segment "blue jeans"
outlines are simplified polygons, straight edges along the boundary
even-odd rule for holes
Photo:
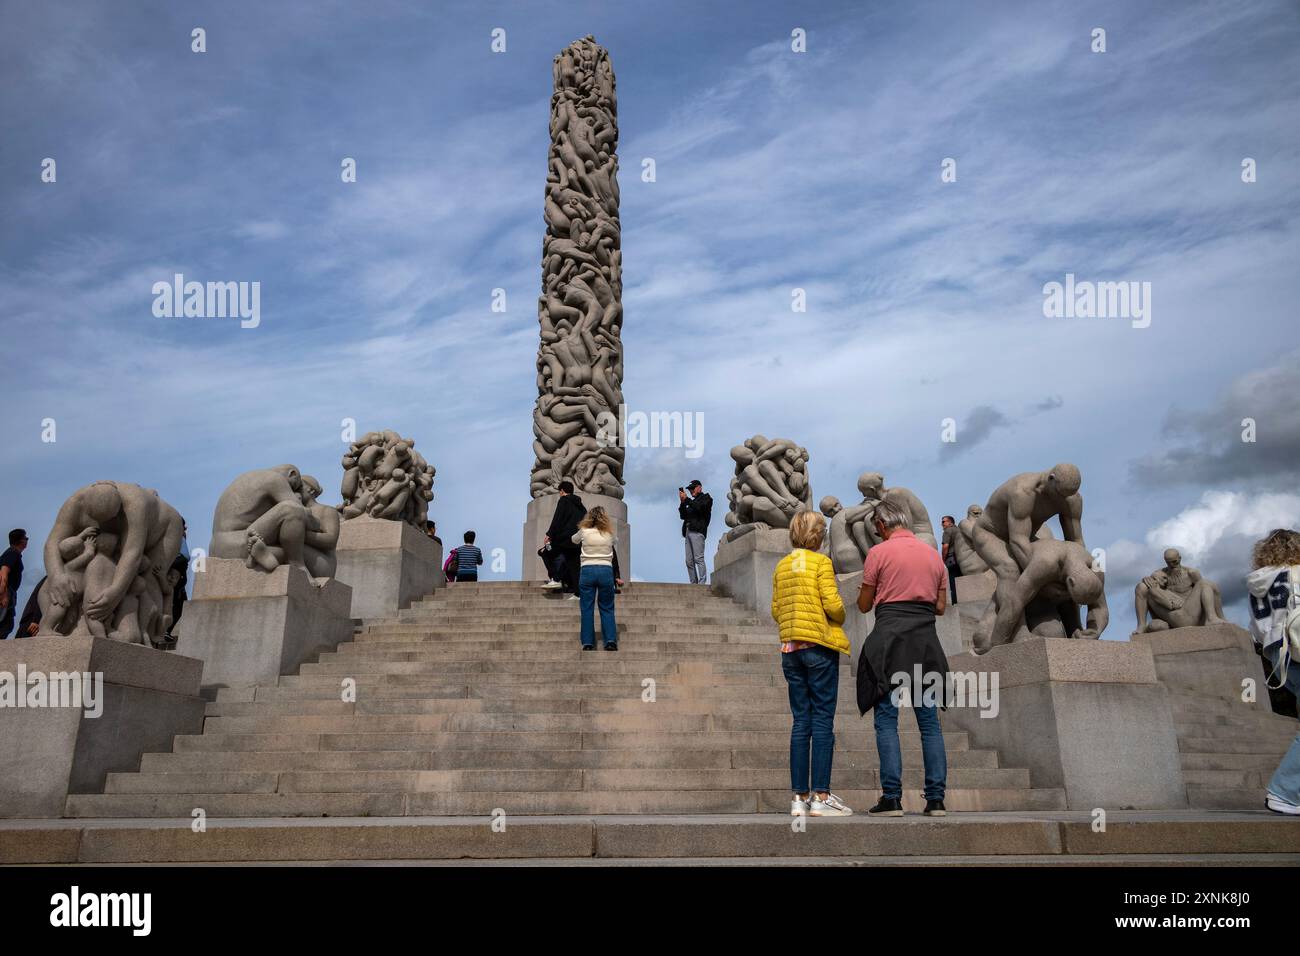
[[[811,757],[812,791],[829,793],[834,744],[834,723],[839,687],[839,653],[818,645],[801,650],[781,654],[783,673],[787,681],[792,718],[790,753],[792,791],[801,794],[809,792],[809,770]]]
[[[901,750],[898,732],[898,710],[889,696],[885,696],[874,708],[874,722],[883,797],[902,799],[902,767]],[[913,708],[921,737],[925,774],[924,795],[927,800],[944,800],[946,783],[946,755],[937,707],[932,705],[920,706],[914,704]]]
[[[593,605],[598,604],[600,613],[602,639],[607,646],[618,642],[614,610],[615,596],[615,586],[612,566],[603,565],[588,565],[582,567],[579,576],[579,590],[581,617],[580,639],[584,646],[594,646],[595,641],[593,613]]]
[[[1296,805],[1300,805],[1300,734],[1298,734],[1269,782],[1267,790],[1276,796]],[[1292,661],[1288,671],[1288,678],[1285,686],[1300,697],[1300,661]],[[1266,670],[1271,674],[1276,666],[1278,658],[1277,654],[1265,652]],[[1265,696],[1264,701],[1266,707],[1268,702]]]

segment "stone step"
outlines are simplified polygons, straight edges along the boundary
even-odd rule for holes
[[[1261,788],[1221,788],[1188,783],[1187,787],[1188,805],[1193,808],[1208,810],[1264,811],[1265,801],[1265,791]]]
[[[321,771],[290,770],[272,771],[235,771],[231,770],[109,773],[104,793],[225,793],[284,792],[317,793],[356,792],[451,793],[477,791],[500,793],[582,791],[587,792],[664,790],[714,793],[789,788],[789,768],[711,769],[637,769],[611,768],[544,770],[490,769]],[[950,767],[947,782],[954,789],[1029,789],[1028,771],[1003,768]],[[879,772],[873,766],[835,767],[832,780],[839,790],[880,790]],[[923,785],[923,770],[904,765],[903,786],[917,789]]]
[[[616,652],[598,651],[592,652],[576,651],[572,661],[516,661],[512,659],[486,657],[476,660],[408,661],[340,660],[336,657],[321,662],[302,664],[301,674],[336,674],[349,677],[364,673],[447,674],[514,674],[547,675],[559,679],[593,674],[608,675],[634,675],[642,678],[697,674],[780,678],[779,661],[686,661],[682,662],[628,659],[619,657]],[[845,665],[842,678],[849,676]]]
[[[221,701],[209,703],[204,711],[208,717],[233,717],[256,716],[268,717],[336,715],[501,714],[542,715],[553,714],[582,715],[610,714],[715,716],[764,715],[777,727],[790,724],[789,704],[778,699],[688,700],[660,699],[650,704],[640,699],[639,693],[611,699],[551,698],[411,698],[359,693],[355,702],[332,699],[289,699],[276,701],[242,702]],[[855,702],[841,697],[836,713],[850,719],[857,717]]]
[[[1266,771],[1271,774],[1276,768],[1281,758],[1281,754],[1235,753],[1182,753],[1181,762],[1185,771],[1197,770]]]
[[[453,816],[473,814],[483,834],[492,833],[488,823],[494,809],[509,813],[509,819],[522,814],[640,814],[648,823],[657,814],[747,814],[766,812],[788,833],[790,828],[788,785],[769,791],[566,791],[371,793],[116,793],[71,795],[66,805],[69,817],[147,818],[174,817],[190,821],[193,809],[202,808],[210,818],[232,817],[355,816]],[[1063,791],[1052,789],[995,789],[967,790],[953,787],[946,792],[945,803],[952,811],[1056,811],[1064,807]],[[862,812],[879,798],[879,791],[836,789],[836,794]],[[904,787],[904,807],[918,812],[925,805],[921,790]],[[338,859],[328,854],[322,859]]]
[[[1274,757],[1280,761],[1288,746],[1288,741],[1280,739],[1263,738],[1257,735],[1229,736],[1184,735],[1180,732],[1178,737],[1180,753],[1185,755],[1197,753],[1218,754],[1266,754]]]
[[[440,647],[460,645],[477,647],[494,646],[503,649],[533,649],[550,646],[562,646],[577,640],[578,628],[530,633],[512,633],[489,630],[474,634],[462,632],[432,632],[425,629],[376,629],[357,632],[354,640],[343,646],[408,645],[413,649],[432,645]],[[748,631],[736,629],[709,631],[694,629],[687,634],[651,633],[641,632],[619,625],[620,640],[635,641],[664,649],[680,645],[713,649],[736,645],[763,647],[774,651],[778,646],[776,632],[767,629]]]
[[[201,735],[182,735],[174,738],[174,752],[249,751],[313,751],[422,750],[426,751],[505,750],[517,751],[606,750],[681,751],[685,749],[723,751],[789,747],[789,731],[664,733],[626,732],[472,732],[264,733],[222,733],[209,730]],[[869,733],[851,734],[840,731],[836,736],[836,753],[870,746],[875,738]],[[943,734],[947,754],[970,750],[969,736],[963,732]],[[919,736],[914,730],[900,729],[900,744],[905,750],[919,749]]]
[[[485,699],[622,700],[634,696],[639,699],[643,689],[640,683],[622,679],[607,683],[588,683],[577,685],[441,682],[396,682],[383,675],[370,675],[356,681],[357,696],[420,699]],[[735,701],[788,701],[787,689],[773,685],[686,685],[662,682],[656,686],[657,701],[705,701],[721,705]],[[307,699],[340,700],[342,681],[331,677],[306,679],[294,678],[294,684],[248,688],[220,688],[216,698],[217,703],[234,702],[300,700]],[[852,702],[851,693],[841,692],[838,703]]]
[[[433,663],[444,662],[481,661],[488,657],[495,658],[504,648],[477,646],[471,643],[457,646],[441,646],[427,643],[420,649],[394,649],[375,644],[361,646],[341,645],[337,651],[320,653],[317,663],[360,661],[408,661]],[[651,643],[620,641],[620,660],[644,661],[683,660],[772,663],[775,647],[764,647],[724,645],[716,648],[705,648],[684,644],[669,652]],[[513,662],[573,662],[586,661],[579,641],[576,636],[563,644],[547,648],[509,649],[509,659]]]
[[[1199,769],[1189,769],[1185,767],[1183,774],[1186,785],[1226,790],[1230,789],[1249,790],[1258,793],[1263,792],[1273,774],[1275,768],[1251,770]]]
[[[709,750],[697,748],[649,750],[453,750],[431,751],[401,750],[340,751],[217,751],[144,754],[139,768],[143,774],[209,771],[275,772],[283,771],[458,770],[505,768],[517,770],[624,769],[722,770],[733,769],[787,769],[789,758],[788,748],[759,750]],[[947,754],[949,768],[997,769],[997,752],[962,750]],[[879,758],[874,748],[853,751],[836,749],[834,768],[877,767]],[[916,746],[903,749],[904,764],[920,764],[922,751]]]
[[[779,729],[781,724],[769,714],[683,714],[657,713],[648,710],[642,713],[541,714],[480,713],[308,715],[209,717],[205,723],[205,733],[372,733],[383,732],[414,733],[506,731],[580,732],[654,732],[757,731]],[[871,733],[870,725],[862,722],[862,734]]]

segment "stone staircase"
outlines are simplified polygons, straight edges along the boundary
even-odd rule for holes
[[[208,707],[203,734],[176,737],[172,752],[145,754],[139,772],[110,774],[104,793],[73,795],[67,802],[68,817],[188,818],[197,807],[213,817],[368,817],[625,814],[745,814],[788,811],[788,704],[772,625],[729,599],[691,585],[633,583],[618,598],[620,651],[578,649],[578,603],[516,581],[443,588],[389,619],[367,621],[351,641],[270,686],[220,692]],[[1031,788],[1028,770],[1003,767],[996,751],[973,749],[965,733],[945,734],[949,763],[948,808],[972,811],[1042,811],[1065,806],[1060,790]],[[833,788],[851,806],[864,810],[879,794],[878,763],[871,723],[856,715],[852,678],[843,667]],[[920,810],[922,763],[916,726],[903,718],[905,807]],[[344,681],[355,682],[355,701],[343,699]]]
[[[1167,632],[1144,638],[1154,652],[1158,677],[1169,691],[1189,803],[1192,808],[1214,810],[1254,810],[1262,808],[1265,787],[1300,727],[1296,720],[1275,715],[1270,707],[1261,666],[1245,630],[1231,626],[1188,629],[1189,633]],[[1248,703],[1242,699],[1243,678],[1255,679],[1256,700]]]

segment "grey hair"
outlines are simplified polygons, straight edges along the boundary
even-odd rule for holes
[[[905,528],[910,530],[911,524],[911,515],[907,509],[893,502],[883,501],[876,506],[874,512],[874,519],[883,523],[886,528]]]

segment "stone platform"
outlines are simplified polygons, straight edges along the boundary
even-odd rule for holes
[[[362,516],[342,521],[336,554],[337,560],[336,580],[352,588],[350,616],[354,618],[380,617],[410,606],[413,601],[446,584],[442,571],[443,547],[407,522]]]
[[[0,642],[0,672],[51,675],[76,673],[102,676],[101,712],[92,718],[82,707],[0,707],[0,766],[4,771],[0,789],[0,817],[61,816],[68,794],[101,792],[108,774],[138,770],[143,752],[169,748],[175,735],[202,732],[204,704],[199,691],[202,662],[179,654],[96,637],[46,636]]]
[[[644,815],[509,817],[504,832],[493,832],[488,817],[208,820],[207,832],[193,833],[190,820],[0,821],[0,864],[391,862],[414,861],[468,864],[478,861],[706,865],[725,863],[911,865],[1212,865],[1293,866],[1300,862],[1300,825],[1265,813],[1150,812],[1109,814],[1105,832],[1095,832],[1091,813],[965,813],[934,820],[925,817],[809,819],[805,832],[793,832],[789,817],[778,815]]]
[[[560,496],[556,493],[530,499],[527,508],[523,532],[521,580],[525,581],[542,582],[547,580],[545,565],[536,552],[541,548]],[[627,522],[627,506],[623,500],[590,493],[579,493],[579,497],[588,510],[598,506],[604,507],[614,523],[616,538],[616,550],[623,579],[630,581],[632,573],[630,527]]]
[[[301,664],[349,639],[353,632],[351,588],[336,580],[314,580],[302,569],[284,565],[269,573],[247,568],[241,560],[207,558],[205,569],[194,574],[193,594],[178,625],[178,652],[202,660],[204,696],[212,696],[222,687],[247,687],[274,682],[280,675],[294,672]]]

